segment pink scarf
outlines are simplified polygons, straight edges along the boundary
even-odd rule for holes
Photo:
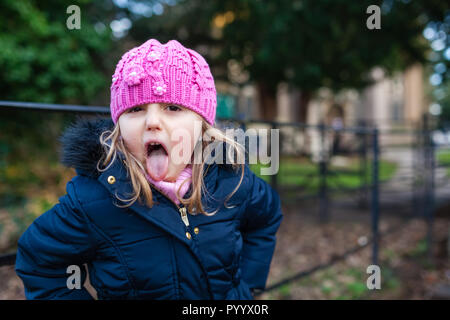
[[[192,172],[192,165],[187,165],[180,173],[176,181],[174,182],[170,182],[162,180],[158,181],[154,181],[148,174],[146,171],[145,175],[147,180],[151,183],[157,188],[165,193],[165,195],[172,199],[175,203],[180,204],[180,202],[176,196],[176,192],[182,183],[187,179],[191,180]],[[181,198],[185,195],[189,188],[191,181],[184,183],[180,190],[179,194]]]

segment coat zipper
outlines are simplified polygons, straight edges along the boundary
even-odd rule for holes
[[[180,214],[182,220],[186,227],[190,226],[189,225],[189,222],[187,214],[186,207],[181,207],[171,199],[167,196],[158,188],[153,185],[155,184],[150,183],[149,184],[157,190],[166,198],[176,206]]]
[[[189,226],[189,222],[187,214],[186,209],[187,208],[183,207],[179,209],[181,216],[182,219],[186,226],[187,227]]]
[[[186,226],[186,228],[189,228],[189,221],[187,216],[186,207],[181,207],[177,204],[171,199],[167,196],[158,188],[154,186],[155,185],[149,182],[149,184],[155,188],[157,190],[166,198],[175,205],[178,209],[180,213],[182,220]],[[214,300],[214,296],[212,293],[210,286],[209,280],[207,280],[207,284],[209,293],[212,300]],[[208,279],[208,274],[204,269],[203,267],[204,274],[205,272],[206,279]]]
[[[189,222],[186,207],[181,207],[177,204],[171,199],[167,196],[158,188],[153,184],[149,182],[150,185],[154,187],[154,189],[158,190],[159,192],[176,206],[180,214],[181,218],[184,223],[186,227],[189,227]],[[205,173],[206,174],[210,166],[209,164]]]

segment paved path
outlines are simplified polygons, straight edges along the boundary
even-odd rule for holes
[[[414,200],[423,195],[424,189],[424,182],[420,183],[421,178],[426,176],[425,167],[422,157],[414,150],[410,148],[390,148],[383,151],[382,155],[382,159],[397,163],[397,168],[396,172],[392,178],[381,186],[380,190],[381,200],[384,203],[390,203],[394,202],[399,204],[407,202],[414,203]],[[435,203],[439,204],[446,201],[450,201],[450,180],[447,174],[447,168],[436,166],[434,175],[435,183]],[[417,184],[414,186],[414,181]]]
[[[380,206],[383,211],[390,209],[394,211],[397,210],[410,214],[419,214],[423,211],[425,188],[423,183],[418,183],[425,174],[425,165],[421,163],[422,157],[419,156],[416,151],[410,148],[400,148],[383,148],[381,155],[381,159],[397,163],[397,169],[393,177],[387,181],[380,184],[379,192]],[[446,203],[450,203],[450,179],[447,174],[447,168],[437,166],[435,170],[435,187],[434,200],[436,206]],[[357,192],[347,197],[341,197],[333,201],[347,208],[355,207],[359,198]],[[370,187],[368,198],[370,199]],[[414,181],[416,181],[416,185],[414,187]]]

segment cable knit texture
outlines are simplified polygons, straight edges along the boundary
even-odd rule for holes
[[[176,196],[176,192],[180,186],[185,180],[190,179],[182,185],[179,194],[182,199],[188,190],[191,183],[192,171],[192,165],[187,165],[181,172],[175,182],[171,182],[162,180],[158,181],[153,180],[147,173],[145,173],[147,180],[166,195],[177,204],[180,204],[180,202]]]
[[[195,51],[184,47],[176,40],[172,40],[162,45],[158,40],[150,39],[140,46],[132,49],[125,53],[117,65],[112,79],[110,108],[113,122],[117,123],[118,119],[123,112],[135,106],[150,103],[171,103],[183,106],[201,115],[209,124],[214,125],[217,103],[215,84],[209,66],[203,57]]]

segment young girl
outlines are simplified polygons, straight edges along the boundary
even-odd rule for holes
[[[152,39],[126,53],[117,65],[111,88],[111,120],[99,119],[79,121],[65,132],[61,140],[63,146],[62,163],[76,169],[77,174],[67,185],[67,192],[54,207],[37,218],[19,239],[15,271],[24,282],[26,299],[94,299],[83,284],[88,276],[94,297],[101,299],[253,299],[252,290],[264,289],[276,241],[275,235],[282,220],[279,196],[268,184],[251,172],[245,162],[228,164],[229,160],[206,163],[208,157],[194,158],[197,149],[206,150],[211,141],[202,138],[205,132],[213,133],[214,143],[223,142],[241,155],[242,147],[214,127],[216,108],[216,89],[208,65],[201,55],[173,40],[165,44]],[[182,143],[173,138],[173,133],[178,130],[185,133]],[[206,156],[216,155],[216,149]],[[199,122],[202,130],[195,130]]]

